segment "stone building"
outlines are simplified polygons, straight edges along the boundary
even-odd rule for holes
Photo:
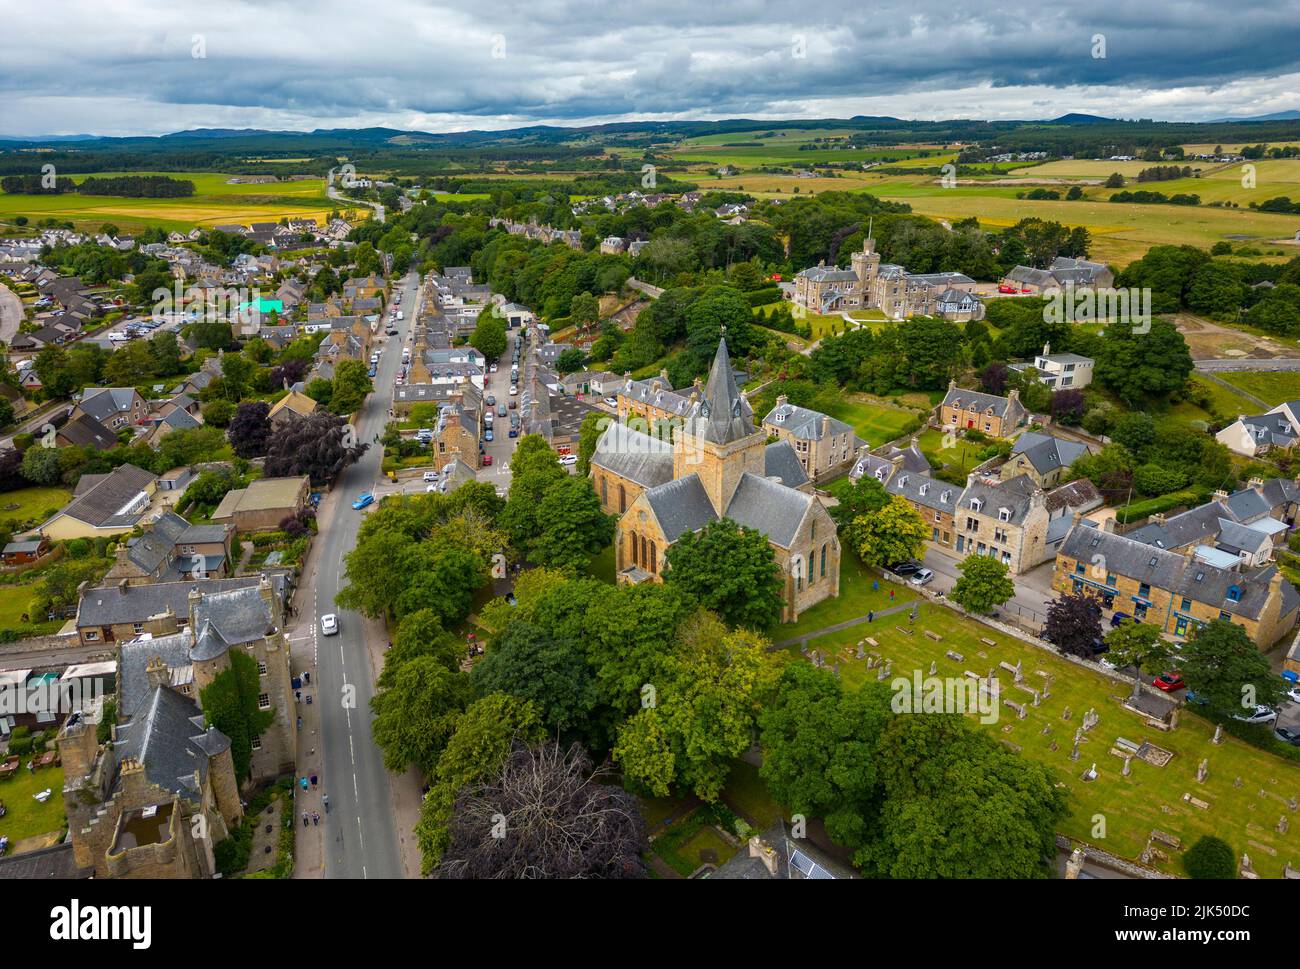
[[[790,404],[786,395],[780,395],[771,411],[762,419],[762,429],[770,435],[787,442],[793,447],[802,467],[813,482],[835,476],[851,465],[861,442],[850,425],[820,412]]]
[[[783,621],[794,621],[802,611],[839,592],[840,547],[834,523],[819,500],[807,490],[808,480],[788,441],[767,445],[765,432],[755,427],[751,408],[737,386],[725,342],[721,340],[703,393],[697,387],[688,398],[659,387],[647,398],[642,387],[629,380],[619,395],[621,417],[638,407],[645,415],[673,414],[668,443],[642,440],[655,436],[621,426],[607,429],[592,459],[594,485],[606,510],[623,509],[616,533],[616,568],[619,582],[661,581],[668,548],[683,535],[725,517],[767,536],[784,579]]]
[[[954,513],[957,553],[986,555],[1005,564],[1011,574],[1018,575],[1051,558],[1048,543],[1049,516],[1046,495],[1026,474],[1006,481],[984,480],[971,474]]]
[[[938,419],[942,426],[959,430],[977,430],[994,437],[1008,437],[1016,429],[1026,424],[1030,416],[1028,411],[1020,401],[1018,390],[1014,389],[1005,397],[957,387],[955,380],[950,380],[948,392],[938,408]]]

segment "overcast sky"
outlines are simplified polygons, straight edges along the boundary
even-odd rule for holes
[[[1300,109],[1300,1],[1098,0],[1082,3],[897,0],[818,3],[801,0],[699,0],[471,2],[289,0],[59,0],[0,7],[0,134],[157,134],[197,127],[299,129],[372,126],[438,131],[643,119],[802,118],[889,115],[908,119],[1053,117],[1071,111],[1127,118],[1198,120]]]

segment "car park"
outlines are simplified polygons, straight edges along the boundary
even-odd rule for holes
[[[934,576],[934,571],[923,567],[910,577],[909,583],[918,586],[923,586],[933,580]]]
[[[366,492],[357,497],[352,503],[353,510],[361,510],[368,506],[374,502],[374,498],[373,494]]]
[[[321,617],[321,622],[322,634],[327,636],[337,634],[339,630],[338,620],[336,614],[326,614]]]

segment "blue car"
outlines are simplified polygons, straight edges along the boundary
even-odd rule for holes
[[[493,441],[493,432],[490,428],[484,431],[484,440],[488,442]]]
[[[351,503],[354,510],[361,510],[368,506],[374,502],[374,496],[370,493],[363,493]]]

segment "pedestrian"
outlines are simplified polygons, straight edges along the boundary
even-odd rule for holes
[[[298,729],[302,729],[302,717],[298,715],[297,720],[297,725]]]
[[[305,776],[301,778],[301,787],[304,792],[308,790],[308,778]]]
[[[895,590],[891,588],[889,594],[889,598],[891,602],[894,601],[895,595]]]
[[[329,799],[327,794],[322,797],[322,802],[325,809],[326,813],[329,813]]]
[[[310,679],[310,671],[304,671],[303,676],[305,684],[310,684],[311,680]]]
[[[868,623],[874,622],[874,611],[869,611],[868,616]]]
[[[304,829],[309,826],[309,816],[307,811],[303,811],[302,817]]]
[[[296,701],[301,703],[302,697],[301,690],[296,690],[295,693]]]
[[[313,825],[318,827],[320,820],[320,816],[319,812],[313,812],[312,817]]]
[[[311,782],[311,786],[313,790],[317,788],[317,781],[318,779],[316,774],[312,774],[310,778]]]

